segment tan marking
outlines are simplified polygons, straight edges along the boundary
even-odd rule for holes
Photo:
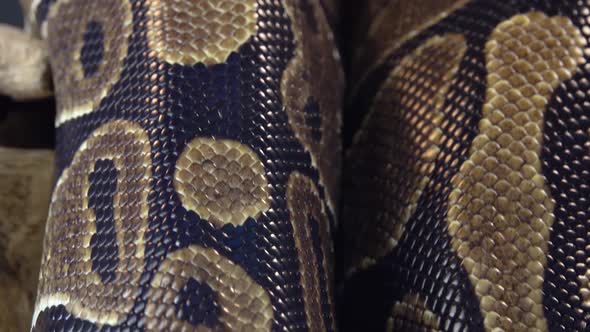
[[[239,48],[243,44],[257,32],[257,4],[255,0],[194,0],[190,1],[178,0],[148,0],[148,28],[147,33],[149,48],[155,52],[157,57],[169,63],[177,63],[185,65],[191,65],[201,62],[207,65],[223,63],[232,52],[236,52]]]
[[[400,61],[379,90],[370,111],[354,140],[354,144],[347,156],[348,166],[345,170],[349,175],[345,187],[347,191],[364,193],[362,197],[355,195],[355,202],[344,202],[343,221],[355,250],[348,274],[375,264],[375,260],[391,252],[403,235],[405,225],[414,213],[420,197],[429,180],[429,175],[433,170],[443,136],[441,126],[445,121],[442,111],[447,92],[466,49],[465,39],[456,33],[433,37]]]
[[[128,52],[128,40],[132,31],[132,15],[130,1],[113,0],[89,1],[81,0],[60,0],[50,8],[47,24],[49,50],[57,103],[56,127],[67,121],[90,113],[95,110],[114,84],[119,80],[123,67],[123,62]],[[84,43],[84,36],[88,23],[93,21],[98,22],[102,25],[104,36],[104,49],[103,58],[96,73],[89,77],[85,78],[80,60],[80,53]]]
[[[184,207],[195,212],[202,218],[209,221],[219,228],[227,223],[239,225],[245,222],[248,217],[256,218],[270,207],[270,201],[264,165],[254,151],[247,146],[236,141],[219,139],[201,138],[196,138],[188,143],[177,162],[174,177],[174,186]]]
[[[565,80],[571,78],[582,59],[585,42],[579,31],[568,18],[560,16],[548,17],[538,11],[517,15],[499,24],[493,31],[485,47],[488,76],[488,85],[477,137],[472,142],[469,159],[461,165],[460,170],[452,179],[453,190],[449,198],[448,225],[453,247],[461,258],[479,299],[486,330],[535,331],[548,331],[543,309],[543,280],[550,229],[553,222],[554,202],[542,176],[540,156],[543,137],[543,123],[545,107],[556,87]]]
[[[151,287],[148,293],[145,313],[146,321],[146,331],[258,331],[271,331],[273,316],[273,308],[268,292],[259,285],[240,267],[221,255],[214,249],[193,245],[189,247],[178,250],[169,254],[160,266],[151,283]],[[199,282],[208,284],[216,293],[216,301],[220,307],[219,326],[209,328],[203,325],[194,326],[188,322],[178,319],[174,299],[191,277]]]
[[[0,24],[0,95],[9,96],[18,100],[28,100],[50,96],[52,94],[48,54],[46,44],[40,40],[34,38],[24,31],[15,27],[3,24]]]
[[[48,307],[61,304],[76,317],[90,321],[98,325],[119,323],[131,309],[140,289],[139,281],[142,274],[145,243],[144,235],[148,225],[148,194],[150,190],[151,168],[150,145],[148,137],[144,130],[135,123],[120,120],[108,123],[94,131],[78,150],[69,167],[64,170],[55,187],[47,224],[38,295],[33,322],[41,311]],[[119,256],[115,279],[107,284],[103,284],[99,275],[92,270],[90,237],[97,231],[94,211],[88,206],[89,175],[98,159],[111,159],[118,172],[116,193],[113,200],[115,225]]]
[[[325,188],[330,209],[335,212],[335,201],[338,196],[341,156],[340,130],[341,122],[341,111],[344,86],[344,76],[342,71],[335,41],[330,27],[318,0],[307,0],[313,11],[312,15],[319,31],[315,32],[309,24],[307,14],[302,10],[302,0],[288,0],[284,2],[285,10],[290,20],[295,42],[294,56],[289,62],[281,78],[281,97],[292,129],[299,140],[310,153],[313,166],[319,169],[320,175],[320,181]],[[321,119],[321,141],[315,141],[312,136],[312,129],[306,121],[306,115],[304,109],[309,97],[313,97],[318,102]]]
[[[310,217],[317,221],[322,250],[321,264],[327,276],[327,289],[329,305],[333,309],[333,297],[331,285],[333,278],[333,254],[332,239],[330,235],[329,222],[317,189],[312,180],[297,172],[293,172],[288,179],[286,198],[293,228],[293,234],[299,258],[299,264],[301,282],[303,289],[307,323],[310,331],[327,331],[324,321],[324,315],[330,315],[331,329],[335,327],[333,312],[325,313],[322,309],[322,290],[320,286],[320,273],[317,254],[314,250]]]
[[[440,319],[437,315],[428,309],[424,301],[417,294],[408,294],[404,296],[403,301],[399,301],[394,304],[391,310],[391,316],[387,319],[386,332],[403,331],[439,332]]]
[[[410,1],[391,1],[378,5],[378,1],[368,1],[365,9],[366,13],[361,18],[356,30],[353,54],[353,60],[355,64],[352,75],[352,82],[358,82],[362,81],[363,74],[371,71],[371,69],[382,63],[385,57],[424,30],[440,21],[451,13],[467,4],[471,0],[414,0]],[[353,83],[353,87],[358,85]]]

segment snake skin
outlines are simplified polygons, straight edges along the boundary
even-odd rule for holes
[[[29,20],[48,45],[57,103],[56,126],[56,177],[49,212],[32,331],[487,331],[590,331],[590,204],[590,121],[585,112],[590,106],[590,4],[580,0],[378,0],[351,2],[298,0],[34,0]],[[340,6],[347,13],[342,41],[348,78],[347,91],[335,35]]]
[[[341,150],[340,129],[344,77],[332,30],[336,3],[313,0],[131,0],[35,0],[31,19],[48,45],[56,97],[56,177],[48,219],[32,331],[252,331],[289,330],[335,331],[332,229],[335,225]]]
[[[590,226],[588,219],[590,136],[588,115],[590,7],[586,1],[552,1],[418,0],[410,1],[371,2],[360,7],[350,53],[351,94],[344,115],[345,151],[340,229],[336,248],[338,263],[340,316],[342,331],[584,331],[590,330]]]

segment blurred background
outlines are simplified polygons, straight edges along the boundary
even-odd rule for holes
[[[5,96],[0,96],[0,147],[25,148],[54,148],[54,136],[53,121],[55,106],[51,98],[21,102],[16,102]],[[23,26],[23,20],[18,0],[0,0],[0,23],[8,24],[18,26]],[[0,222],[2,216],[0,210]]]
[[[0,3],[0,23],[6,23],[14,25],[22,25],[22,21],[23,22],[18,0],[2,0]]]

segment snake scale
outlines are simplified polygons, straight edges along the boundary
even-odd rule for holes
[[[27,20],[31,31],[44,40],[49,57],[57,108],[54,182],[48,216],[31,331],[569,331],[590,331],[590,115],[590,2],[579,0],[364,0],[33,0]]]

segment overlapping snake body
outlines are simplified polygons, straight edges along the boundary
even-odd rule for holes
[[[49,46],[57,100],[57,176],[49,215],[33,331],[337,330],[334,309],[336,288],[341,308],[339,326],[346,331],[585,331],[590,321],[588,220],[590,123],[587,111],[590,6],[580,1],[404,0],[359,2],[350,55],[349,104],[345,111],[343,189],[340,196],[340,107],[344,81],[332,31],[335,1],[300,0],[100,0],[42,0],[35,2],[34,20]],[[336,249],[339,261],[335,288],[332,240],[341,195],[341,226]]]
[[[334,330],[331,231],[336,217],[335,204],[340,152],[339,127],[343,77],[330,26],[319,1],[248,1],[108,0],[92,2],[78,0],[40,1],[36,6],[35,19],[49,46],[57,100],[57,176],[48,221],[38,295],[33,324],[33,331],[123,329],[152,331],[225,330]]]

